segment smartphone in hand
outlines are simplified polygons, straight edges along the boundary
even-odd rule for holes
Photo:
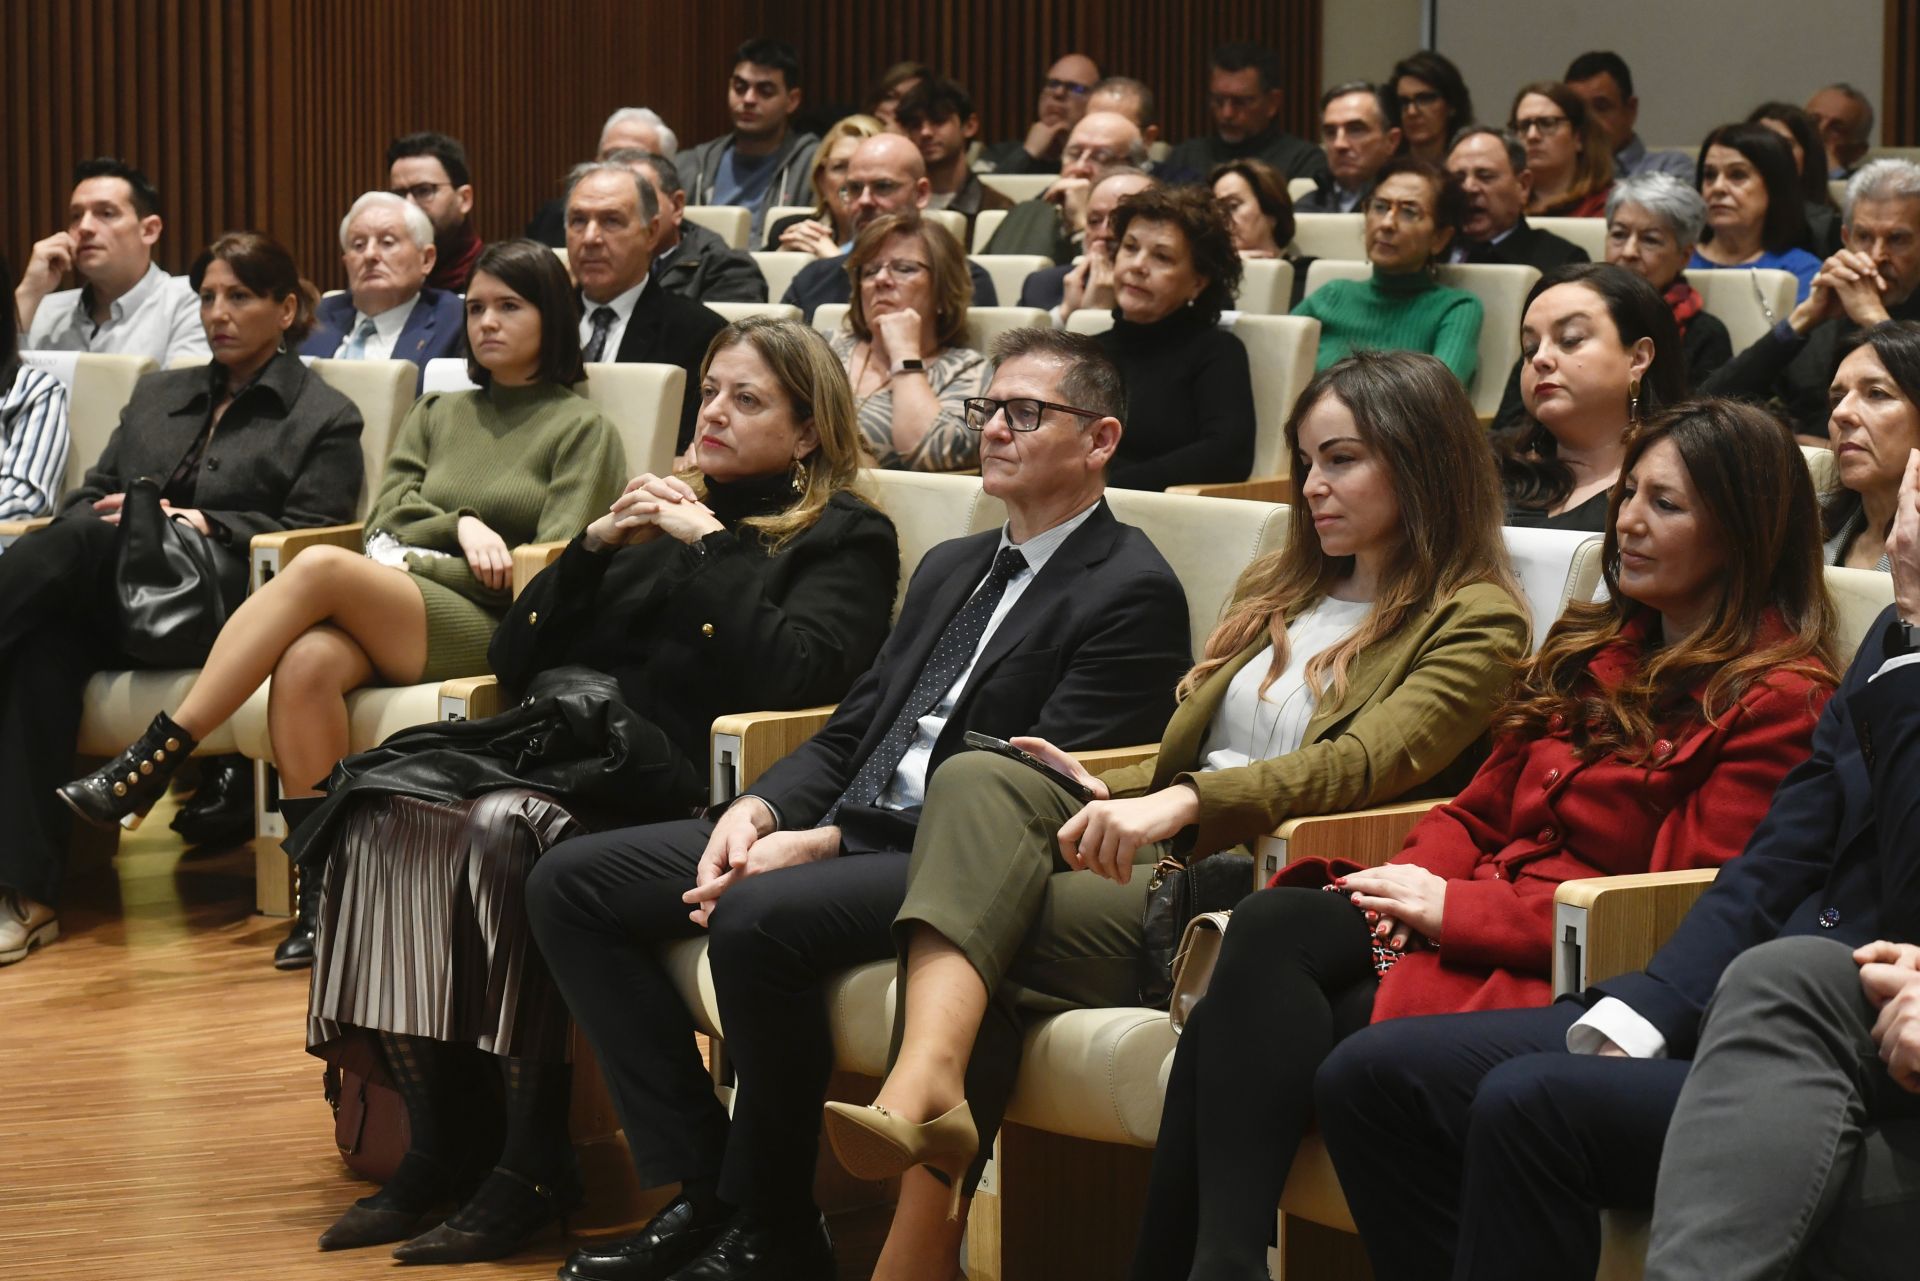
[[[1081,782],[1063,773],[1044,761],[1004,740],[974,731],[967,731],[962,738],[967,747],[993,753],[1018,762],[1037,771],[1085,805],[1095,799],[1093,792]]]

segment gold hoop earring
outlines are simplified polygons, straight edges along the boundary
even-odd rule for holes
[[[796,457],[793,461],[790,473],[790,485],[792,492],[798,494],[804,492],[807,486],[808,478],[808,471],[802,458]]]

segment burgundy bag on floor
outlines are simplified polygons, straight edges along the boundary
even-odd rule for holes
[[[335,1142],[346,1165],[362,1178],[384,1185],[393,1175],[411,1142],[405,1105],[396,1090],[369,1080],[354,1070],[329,1066],[324,1073],[325,1095],[335,1114]]]

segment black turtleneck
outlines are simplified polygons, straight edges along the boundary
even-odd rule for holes
[[[1230,482],[1247,478],[1253,463],[1255,416],[1249,361],[1243,343],[1192,307],[1182,308],[1151,324],[1134,324],[1115,312],[1113,328],[1096,339],[1122,371],[1127,387],[1128,409],[1122,441],[1109,469],[1108,484],[1121,488],[1160,490],[1176,484]]]
[[[786,472],[728,484],[707,483],[706,504],[727,527],[690,545],[666,536],[620,548],[589,552],[579,537],[519,595],[496,632],[488,655],[493,669],[510,689],[521,690],[536,673],[575,663],[614,675],[629,706],[653,720],[694,762],[705,760],[711,720],[727,712],[798,707],[839,700],[872,659],[887,633],[898,576],[898,548],[891,520],[849,493],[836,494],[814,523],[775,552],[745,520],[782,511],[794,498]]]

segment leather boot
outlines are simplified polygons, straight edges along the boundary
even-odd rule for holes
[[[129,830],[136,829],[150,807],[166,791],[171,778],[192,751],[197,742],[163,712],[157,715],[142,736],[97,771],[59,787],[57,795],[79,818],[95,826],[109,829],[117,824]]]
[[[298,879],[296,912],[286,937],[275,949],[273,964],[276,969],[291,970],[311,967],[315,953],[315,936],[325,876],[324,860],[295,864],[295,872]],[[297,828],[321,803],[320,798],[282,798],[281,811],[290,832]]]
[[[230,847],[248,840],[254,833],[253,787],[254,773],[251,762],[239,754],[201,759],[202,780],[189,802],[179,809],[170,826],[189,846]]]

